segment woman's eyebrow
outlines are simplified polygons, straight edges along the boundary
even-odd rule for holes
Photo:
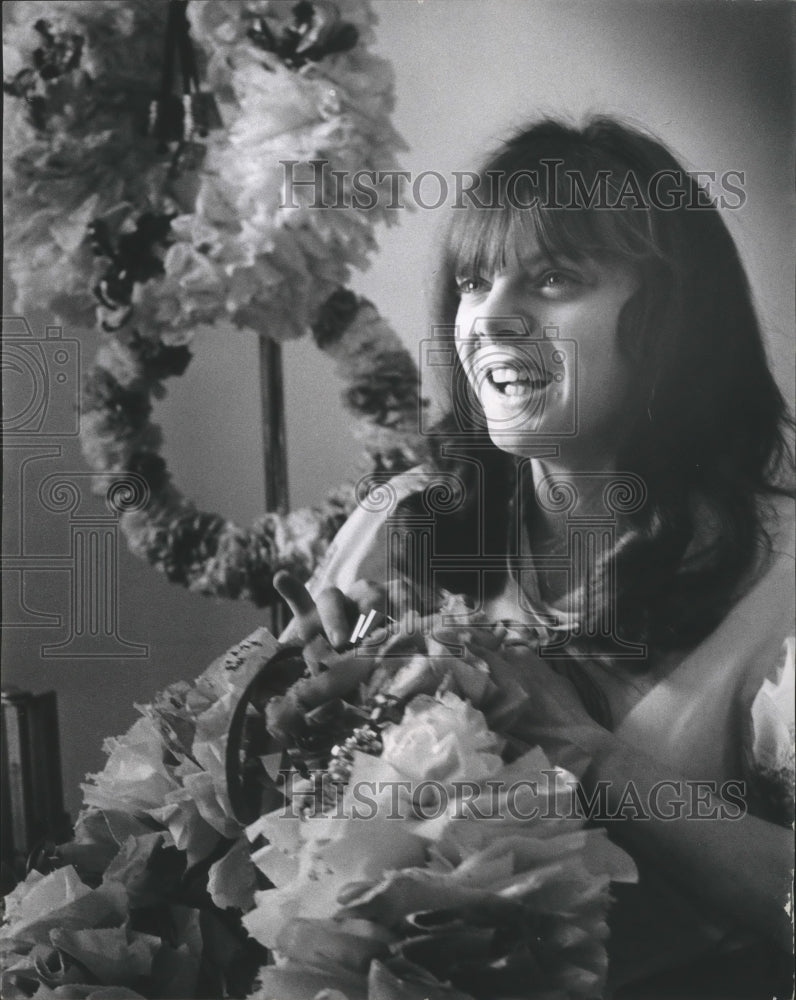
[[[542,266],[578,266],[580,262],[574,258],[563,254],[557,254],[553,252],[540,251],[529,256],[517,258],[519,264],[522,268],[530,270]]]
[[[519,250],[515,249],[507,255],[508,260],[514,260],[518,266],[524,269],[531,269],[542,265],[556,264],[559,259],[549,252],[541,250],[528,254],[524,254]]]

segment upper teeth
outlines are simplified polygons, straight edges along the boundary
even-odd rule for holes
[[[519,381],[526,381],[530,380],[530,374],[527,372],[521,372],[513,368],[495,368],[490,371],[490,376],[493,381],[499,383],[511,383]]]

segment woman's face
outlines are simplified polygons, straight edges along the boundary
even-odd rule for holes
[[[490,437],[500,449],[522,456],[538,455],[540,444],[556,443],[561,455],[586,471],[612,467],[619,441],[628,418],[626,404],[633,377],[628,358],[621,353],[617,335],[619,312],[638,287],[639,280],[631,267],[606,261],[551,259],[536,245],[528,245],[503,269],[491,274],[458,274],[456,278],[460,299],[456,320],[457,349],[464,371],[484,410]]]

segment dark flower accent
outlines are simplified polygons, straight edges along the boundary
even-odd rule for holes
[[[138,218],[134,232],[121,234],[115,247],[108,224],[102,219],[93,220],[88,229],[94,255],[108,258],[112,263],[92,290],[100,303],[110,309],[117,309],[130,304],[135,283],[143,283],[165,272],[163,264],[155,249],[168,246],[170,225],[176,214],[144,213]]]
[[[337,7],[328,0],[301,0],[292,8],[294,23],[283,28],[280,34],[274,33],[265,16],[256,16],[247,34],[255,45],[278,56],[289,68],[297,69],[309,62],[317,62],[332,53],[348,51],[357,44],[359,33],[353,24],[341,21]]]
[[[128,471],[143,476],[153,493],[159,492],[165,487],[169,478],[166,464],[163,458],[155,452],[147,451],[138,451],[131,456],[128,463]]]
[[[3,92],[11,96],[25,99],[29,106],[29,120],[32,126],[41,132],[46,126],[46,99],[40,94],[36,93],[39,83],[35,71],[29,68],[24,68],[11,79],[3,82]]]
[[[147,391],[140,387],[123,387],[110,372],[98,365],[89,374],[84,382],[81,403],[83,411],[103,411],[130,434],[143,428],[146,424],[151,412],[151,405]]]
[[[407,456],[406,452],[398,448],[394,448],[387,451],[381,451],[373,452],[371,456],[373,463],[373,472],[385,472],[396,474],[405,471],[414,464],[414,458]]]
[[[139,331],[134,330],[125,338],[121,338],[126,345],[139,359],[145,370],[145,379],[158,381],[170,377],[178,377],[183,375],[192,358],[192,354],[187,345],[168,345],[158,341],[153,341],[141,335]]]
[[[347,406],[357,412],[366,414],[381,426],[389,427],[398,424],[404,417],[404,412],[408,404],[415,404],[417,400],[417,386],[399,369],[389,367],[389,362],[393,357],[397,367],[404,358],[397,352],[391,352],[381,358],[383,365],[379,371],[369,373],[366,380],[356,383],[347,390],[344,398]]]
[[[3,82],[3,92],[13,97],[20,97],[28,103],[28,118],[32,126],[40,132],[47,128],[48,105],[54,86],[71,74],[73,83],[80,82],[90,87],[92,81],[89,74],[79,68],[83,49],[83,36],[65,31],[54,34],[48,21],[40,18],[33,26],[45,42],[33,52],[33,66],[27,66],[10,79]]]
[[[84,39],[80,34],[68,32],[53,33],[51,24],[42,18],[34,23],[34,28],[42,38],[43,44],[33,52],[34,68],[43,80],[52,80],[79,67],[82,54]]]
[[[197,511],[177,515],[167,526],[163,534],[164,554],[162,562],[164,572],[170,581],[185,584],[189,583],[193,569],[214,556],[218,547],[218,538],[224,526],[224,519],[218,515]]]
[[[329,347],[340,338],[353,321],[361,305],[367,304],[363,299],[361,304],[356,294],[348,289],[340,287],[324,303],[319,312],[318,317],[312,328],[313,336],[318,347],[323,350]]]
[[[36,130],[45,130],[47,122],[47,85],[79,69],[84,41],[83,35],[69,32],[53,32],[51,24],[44,19],[38,19],[33,26],[42,39],[42,44],[33,51],[33,67],[25,67],[12,78],[3,82],[3,90],[6,94],[26,100],[29,106],[29,120]],[[90,76],[83,74],[86,81],[90,84]]]

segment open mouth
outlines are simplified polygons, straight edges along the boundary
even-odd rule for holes
[[[487,381],[501,394],[508,397],[518,397],[530,394],[531,392],[545,389],[552,381],[552,375],[548,372],[539,369],[535,366],[530,366],[526,363],[521,366],[502,362],[489,367],[486,374]]]

